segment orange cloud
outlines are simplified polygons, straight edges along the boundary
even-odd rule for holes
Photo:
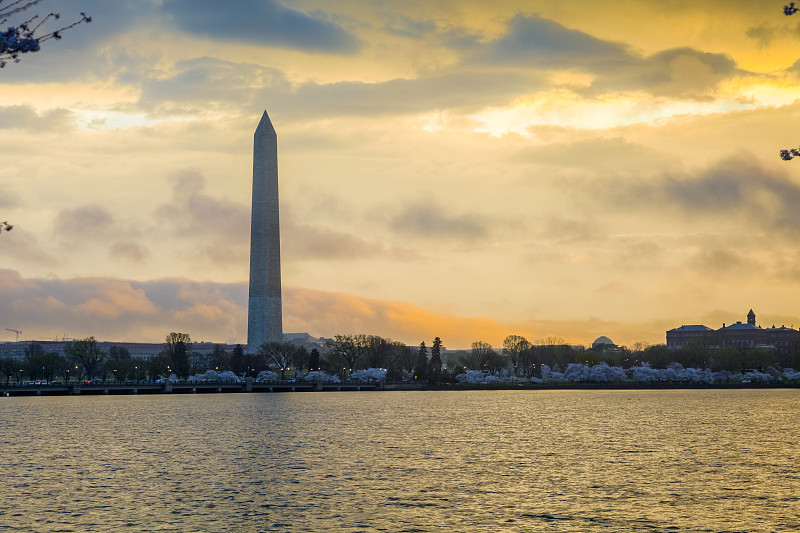
[[[75,308],[76,312],[92,315],[114,318],[126,313],[141,314],[151,314],[156,311],[156,307],[147,297],[144,290],[134,288],[126,281],[104,281],[103,293],[101,296],[92,298]]]

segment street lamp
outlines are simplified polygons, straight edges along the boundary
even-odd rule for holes
[[[13,225],[9,224],[8,221],[4,221],[0,222],[0,234],[2,234],[2,230],[8,231],[12,231],[10,230],[13,229]]]

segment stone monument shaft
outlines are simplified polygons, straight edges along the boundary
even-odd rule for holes
[[[277,135],[266,111],[265,110],[254,135],[252,203],[248,327],[248,346],[251,350],[256,349],[265,342],[282,341],[281,275],[277,149]]]

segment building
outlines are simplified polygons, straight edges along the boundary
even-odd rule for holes
[[[721,328],[715,330],[704,325],[685,325],[666,331],[667,348],[676,349],[692,344],[702,343],[711,347],[734,347],[742,351],[753,348],[760,348],[774,350],[776,354],[784,355],[792,353],[800,348],[800,331],[785,326],[764,328],[756,324],[756,316],[752,308],[747,315],[745,323],[738,321],[731,325],[722,324]]]

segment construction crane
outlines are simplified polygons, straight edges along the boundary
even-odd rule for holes
[[[22,332],[23,331],[14,329],[8,328],[6,328],[7,331],[10,331],[15,332],[16,336],[16,341],[14,342],[18,342],[19,340],[19,336]]]

